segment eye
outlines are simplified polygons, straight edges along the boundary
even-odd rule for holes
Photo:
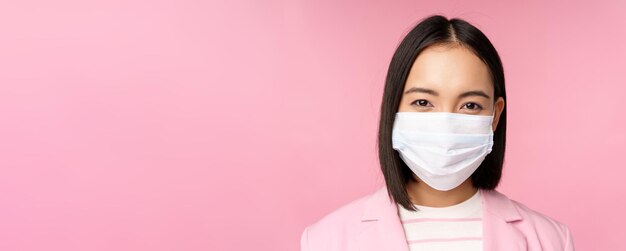
[[[478,104],[473,102],[469,102],[469,103],[464,104],[463,108],[466,108],[472,110],[480,110],[484,108],[482,106]]]
[[[419,99],[414,101],[410,104],[413,105],[422,106],[426,106],[430,103],[426,100],[422,99]]]

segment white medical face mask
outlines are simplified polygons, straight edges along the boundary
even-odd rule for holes
[[[399,152],[401,158],[414,173],[424,182],[435,189],[443,191],[448,191],[458,186],[469,177],[478,167],[487,155],[492,151],[493,141],[493,131],[492,127],[493,115],[473,115],[443,112],[397,112],[393,128],[392,137],[393,148]]]

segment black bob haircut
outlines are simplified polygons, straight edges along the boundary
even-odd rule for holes
[[[380,113],[377,144],[380,164],[390,198],[408,210],[416,211],[407,193],[406,186],[411,180],[417,182],[412,172],[400,157],[398,152],[392,148],[392,130],[396,114],[398,110],[404,87],[410,70],[419,53],[429,46],[436,45],[458,45],[463,46],[471,51],[481,59],[488,67],[494,87],[494,102],[501,96],[506,102],[505,83],[502,63],[496,50],[489,40],[479,29],[462,19],[456,18],[448,19],[440,15],[433,15],[421,20],[403,39],[398,46],[392,58],[388,69]],[[495,189],[501,180],[505,150],[506,130],[506,119],[507,115],[506,105],[501,113],[497,127],[494,133],[494,143],[492,152],[486,156],[482,163],[471,176],[473,187],[489,190]]]

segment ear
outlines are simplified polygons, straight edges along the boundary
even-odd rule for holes
[[[505,102],[503,98],[502,97],[498,97],[498,98],[494,104],[495,114],[494,113],[494,118],[492,123],[492,127],[494,131],[496,130],[500,117],[505,105]]]

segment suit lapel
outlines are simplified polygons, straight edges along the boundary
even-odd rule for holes
[[[405,235],[398,213],[398,209],[395,204],[390,199],[385,185],[377,190],[374,194],[367,199],[361,219],[364,228],[359,236],[359,250],[366,251],[382,250],[403,251],[409,251],[408,244]]]
[[[483,206],[483,251],[509,250],[513,251],[518,250],[527,250],[527,243],[524,235],[518,229],[513,226],[513,222],[519,221],[523,219],[509,198],[495,190],[486,190],[480,189]]]

